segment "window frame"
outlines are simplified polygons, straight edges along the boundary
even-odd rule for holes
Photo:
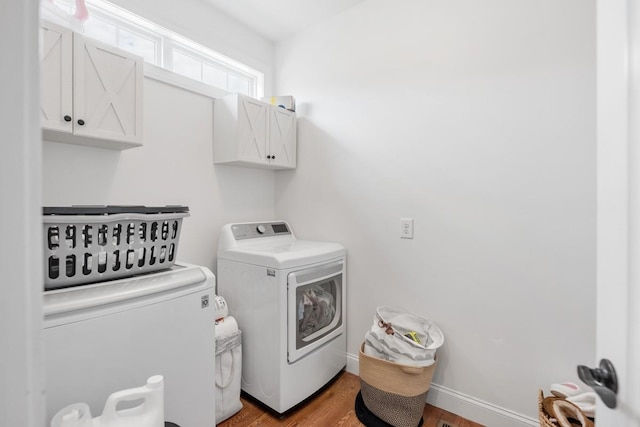
[[[116,27],[116,35],[117,43],[119,43],[115,46],[126,51],[127,49],[119,45],[120,39],[120,33],[122,29],[136,35],[151,40],[155,43],[155,52],[156,62],[152,65],[158,65],[158,62],[162,64],[163,52],[163,36],[140,25],[136,25],[124,19],[114,19],[114,15],[105,11],[98,7],[92,8],[90,17],[95,17]],[[89,0],[88,4],[94,6],[93,2]]]
[[[90,15],[116,27],[116,47],[129,51],[126,47],[118,46],[120,39],[120,31],[124,30],[140,37],[153,41],[155,45],[155,63],[151,63],[145,60],[144,65],[145,75],[185,89],[211,96],[229,93],[229,75],[237,77],[248,82],[249,93],[244,94],[259,99],[264,95],[264,73],[226,56],[138,15],[105,0],[85,0],[88,7]],[[200,80],[193,79],[173,71],[173,51],[182,53],[200,62]],[[218,87],[203,82],[203,68],[205,64],[216,68],[226,73],[226,88]],[[72,0],[55,0],[55,4],[65,8],[70,14]]]

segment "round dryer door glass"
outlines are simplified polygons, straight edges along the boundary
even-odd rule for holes
[[[344,325],[343,321],[344,309],[343,301],[345,292],[343,283],[344,273],[344,262],[340,260],[300,271],[289,273],[288,278],[287,302],[288,308],[288,325],[287,329],[288,339],[288,361],[292,363],[344,333]]]
[[[299,349],[323,336],[340,323],[340,288],[341,276],[337,276],[324,281],[301,286],[296,289],[296,300],[298,316],[296,339],[296,347]]]

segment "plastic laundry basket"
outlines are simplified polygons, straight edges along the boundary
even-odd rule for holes
[[[182,220],[189,215],[189,208],[185,206],[148,207],[142,206],[75,206],[71,207],[43,207],[45,290],[114,279],[169,268],[175,263]]]

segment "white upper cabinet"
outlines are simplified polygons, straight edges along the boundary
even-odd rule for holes
[[[214,107],[214,163],[222,163],[273,169],[292,169],[296,167],[296,118],[295,113],[257,100],[243,95],[233,94],[216,100]]]
[[[44,22],[41,28],[41,62],[42,66],[41,103],[41,114],[44,140],[122,150],[142,145],[142,105],[143,59],[114,47],[105,45],[53,24]]]

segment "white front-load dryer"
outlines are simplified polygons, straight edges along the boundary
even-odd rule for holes
[[[218,251],[217,293],[226,299],[230,314],[236,318],[243,337],[242,390],[279,413],[284,413],[323,387],[346,366],[346,250],[340,243],[297,240],[286,221],[228,224],[222,227]]]

